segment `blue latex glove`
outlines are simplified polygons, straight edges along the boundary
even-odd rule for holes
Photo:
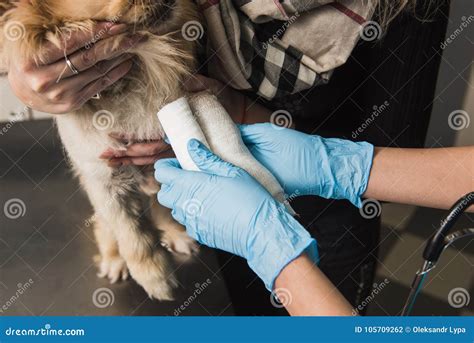
[[[241,125],[240,129],[244,142],[256,159],[266,167],[279,181],[288,195],[315,195],[330,199],[347,199],[358,207],[362,206],[361,197],[366,190],[370,173],[374,151],[373,145],[365,142],[356,143],[351,141],[339,139],[327,139],[314,135],[310,135],[290,129],[276,128],[270,124],[257,124],[253,125]]]
[[[202,172],[188,171],[182,170],[176,159],[162,159],[155,164],[155,177],[162,185],[157,197],[161,204],[172,209],[172,214],[175,219],[186,227],[188,234],[202,244],[238,255],[247,259],[249,265],[264,282],[268,289],[272,290],[275,279],[286,265],[305,251],[316,262],[318,258],[316,242],[302,226],[287,212],[284,206],[276,201],[259,183],[243,170],[221,160],[197,140],[191,140],[187,146],[191,157]]]

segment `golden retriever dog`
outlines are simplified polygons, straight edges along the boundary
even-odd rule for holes
[[[46,42],[51,42],[60,48],[71,32],[78,30],[91,31],[95,21],[114,21],[129,24],[130,31],[115,37],[112,44],[118,45],[132,33],[138,33],[147,37],[146,41],[128,51],[136,56],[133,68],[127,76],[103,92],[99,100],[91,100],[78,110],[55,118],[60,135],[74,170],[77,174],[94,208],[94,230],[100,254],[98,261],[99,276],[106,277],[113,281],[126,278],[129,273],[146,291],[150,297],[161,300],[172,300],[172,290],[178,284],[174,273],[176,257],[187,258],[197,251],[197,245],[186,233],[183,227],[174,221],[169,210],[161,206],[156,199],[159,186],[154,179],[151,171],[133,166],[125,166],[115,169],[109,168],[98,156],[108,148],[122,148],[118,142],[110,137],[111,133],[132,134],[135,139],[142,141],[162,139],[163,133],[155,113],[164,105],[183,95],[182,82],[195,69],[196,42],[184,39],[181,28],[187,23],[200,20],[194,1],[182,0],[36,0],[15,2],[2,0],[0,4],[5,12],[0,22],[5,27],[11,23],[20,24],[24,30],[24,38],[17,40],[0,39],[0,57],[6,64],[11,59],[32,58],[39,63],[48,55],[44,47]]]

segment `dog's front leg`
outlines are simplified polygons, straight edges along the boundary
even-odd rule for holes
[[[94,233],[100,254],[95,256],[94,259],[98,266],[99,270],[98,276],[102,278],[107,277],[112,284],[120,280],[126,280],[128,277],[128,269],[125,261],[119,252],[118,244],[115,235],[114,231],[110,229],[112,227],[99,212],[94,215]]]
[[[174,256],[181,262],[186,262],[192,255],[197,253],[199,249],[197,244],[186,232],[185,228],[177,222],[174,219],[171,214],[171,210],[163,206],[156,200],[156,195],[151,200],[151,214],[154,222],[157,228],[163,231],[162,243],[170,252],[174,253]]]
[[[149,198],[141,192],[132,178],[120,174],[106,179],[98,177],[97,173],[88,177],[81,177],[83,183],[97,214],[105,218],[117,241],[120,254],[125,260],[131,275],[145,290],[149,296],[161,300],[172,300],[172,289],[178,285],[173,271],[171,255],[161,244],[160,232],[156,230],[150,218],[149,209]]]

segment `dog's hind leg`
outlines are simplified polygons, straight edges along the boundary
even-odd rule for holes
[[[129,273],[126,263],[119,253],[118,244],[113,231],[110,226],[100,214],[95,214],[94,227],[94,233],[100,254],[94,257],[94,261],[97,263],[99,270],[98,276],[102,278],[107,277],[112,284],[120,280],[127,280]]]
[[[105,218],[108,226],[113,232],[118,244],[119,253],[125,260],[131,275],[145,290],[149,296],[161,300],[172,300],[172,289],[178,285],[174,274],[171,255],[161,244],[160,231],[156,230],[150,217],[149,208],[149,197],[143,194],[134,180],[132,173],[127,175],[122,171],[116,172],[116,175],[100,178],[97,171],[88,177],[80,176],[97,214]],[[107,169],[103,169],[106,175],[111,172]]]

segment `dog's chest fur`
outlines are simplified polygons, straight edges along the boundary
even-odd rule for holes
[[[112,94],[108,94],[100,99],[90,101],[81,109],[66,115],[57,116],[56,121],[61,138],[71,159],[76,163],[87,163],[100,162],[97,157],[108,148],[119,149],[125,147],[119,142],[108,134],[132,134],[134,140],[142,141],[162,139],[163,135],[161,126],[156,116],[156,112],[163,104],[159,97],[150,104],[149,99],[145,99],[145,94],[132,82],[123,91]]]

